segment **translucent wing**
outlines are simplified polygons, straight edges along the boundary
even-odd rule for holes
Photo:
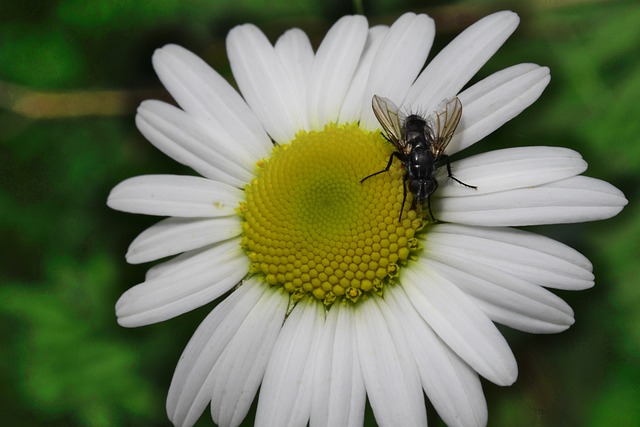
[[[461,118],[462,112],[462,104],[458,97],[447,99],[442,102],[437,111],[428,118],[428,123],[433,131],[433,138],[432,151],[436,159],[444,153],[444,151],[451,140]]]
[[[390,100],[386,98],[374,95],[372,101],[373,112],[383,128],[390,142],[394,144],[399,151],[406,153],[407,144],[402,135],[402,126],[403,118],[397,106]]]

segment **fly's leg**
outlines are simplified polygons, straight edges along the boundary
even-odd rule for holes
[[[433,214],[430,203],[431,199],[431,195],[430,193],[427,197],[427,205],[429,213],[430,216],[433,223],[437,222],[437,221]]]
[[[395,157],[402,162],[404,162],[404,160],[399,152],[394,151],[390,156],[387,164],[385,168],[372,174],[367,176],[359,181],[362,183],[366,180],[384,172],[388,172],[393,162],[393,158]],[[399,217],[399,221],[401,222],[402,215],[407,195],[406,182],[408,178],[408,174],[405,174],[403,181],[403,199]],[[415,203],[415,199],[412,208],[413,210]]]
[[[449,156],[444,154],[440,155],[440,160],[444,161],[446,163],[448,178],[452,179],[458,183],[466,187],[474,189],[477,189],[477,186],[470,185],[463,182],[453,176],[451,169]]]
[[[406,183],[408,179],[408,174],[405,174],[403,180],[403,198],[400,212],[399,217],[399,222],[401,222],[402,216],[407,195],[407,187]],[[415,198],[412,203],[412,205],[411,209],[414,209],[415,205]]]
[[[388,172],[392,164],[394,156],[398,158],[401,162],[402,161],[404,160],[401,158],[399,153],[394,151],[389,158],[388,162],[385,168],[379,171],[367,176],[359,181],[362,183],[366,180],[372,177],[385,172]]]

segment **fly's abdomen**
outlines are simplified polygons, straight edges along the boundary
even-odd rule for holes
[[[434,171],[434,161],[433,156],[430,151],[420,150],[414,150],[410,156],[409,166],[408,171],[410,176],[415,179],[424,179],[432,176]]]

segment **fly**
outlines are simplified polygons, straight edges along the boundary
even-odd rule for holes
[[[405,117],[390,99],[374,95],[372,101],[372,107],[375,115],[385,132],[383,136],[397,148],[390,156],[385,168],[362,179],[360,183],[379,174],[389,171],[394,157],[400,160],[405,170],[405,174],[403,178],[403,198],[399,220],[401,220],[407,194],[407,188],[414,195],[411,210],[426,200],[430,216],[435,221],[430,204],[431,197],[438,187],[438,182],[435,176],[437,171],[442,165],[446,165],[448,177],[462,185],[474,189],[478,187],[464,183],[453,176],[451,169],[449,157],[444,151],[451,140],[460,120],[462,113],[462,104],[458,97],[453,98],[443,101],[442,107],[426,118],[418,114],[411,114]]]

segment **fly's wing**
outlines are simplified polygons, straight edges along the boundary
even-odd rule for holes
[[[433,132],[433,136],[432,151],[436,159],[443,154],[447,146],[451,140],[461,118],[462,112],[462,104],[458,97],[447,99],[441,103],[437,111],[428,118],[428,123]]]
[[[407,144],[403,137],[402,124],[403,118],[397,106],[390,100],[386,98],[374,95],[372,101],[373,112],[387,135],[388,140],[394,144],[399,151],[406,154],[407,150]]]

